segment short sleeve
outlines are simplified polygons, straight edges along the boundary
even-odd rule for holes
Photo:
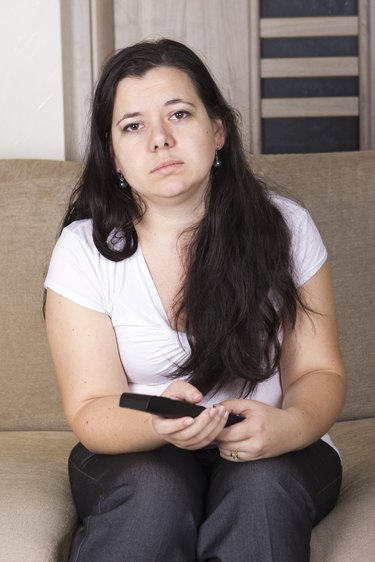
[[[294,272],[294,279],[297,286],[301,286],[309,280],[320,269],[327,259],[327,251],[319,231],[309,212],[304,208],[290,200],[279,197],[274,201],[281,211],[287,223],[291,233],[292,243],[292,253]]]
[[[106,301],[106,286],[102,262],[104,258],[100,254],[93,243],[91,221],[86,220],[73,223],[64,229],[56,244],[52,254],[47,275],[45,281],[45,287],[78,304],[99,312],[108,312],[108,305]]]

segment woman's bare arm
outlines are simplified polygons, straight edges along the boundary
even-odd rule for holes
[[[127,381],[120,359],[114,330],[109,317],[102,313],[93,311],[74,303],[52,291],[47,290],[46,317],[47,334],[67,420],[79,440],[90,450],[100,453],[115,453],[129,451],[152,449],[164,444],[164,440],[157,435],[152,426],[152,415],[119,408],[119,396],[127,390]]]
[[[196,449],[209,444],[224,427],[228,412],[223,408],[208,409],[195,419],[185,417],[172,420],[166,420],[147,414],[119,407],[119,397],[128,387],[126,378],[119,354],[114,330],[109,317],[102,313],[93,311],[74,303],[49,289],[47,293],[46,316],[47,334],[67,420],[79,440],[90,450],[97,453],[108,454],[149,450],[171,443],[181,448]],[[195,403],[202,399],[201,393],[186,381],[176,381],[169,384],[163,395]]]
[[[296,413],[299,419],[301,446],[312,442],[323,435],[335,422],[342,408],[345,399],[346,389],[346,380],[345,371],[340,351],[334,298],[328,262],[320,270],[302,289],[303,296],[307,304],[316,313],[311,313],[310,317],[299,310],[295,329],[284,337],[281,367],[281,373],[283,389],[283,408]]]
[[[278,455],[308,446],[328,431],[338,417],[344,402],[346,390],[345,372],[339,348],[333,292],[328,264],[325,264],[301,289],[306,303],[314,312],[309,315],[299,309],[295,328],[289,333],[284,333],[280,370],[283,393],[282,408],[276,408],[253,400],[230,400],[222,402],[226,408],[246,417],[245,421],[224,430],[219,437],[218,443],[224,457],[229,457],[232,450],[239,450],[241,460],[250,460]]]

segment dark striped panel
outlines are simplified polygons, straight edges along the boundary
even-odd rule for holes
[[[326,56],[330,57],[339,56],[358,56],[358,37],[354,36],[316,37],[294,38],[273,38],[261,40],[261,58],[276,58],[299,57],[322,57]]]
[[[357,117],[332,117],[328,118],[298,118],[262,119],[262,152],[267,154],[290,153],[325,152],[344,151],[354,151],[359,150],[359,121]]]
[[[261,97],[265,99],[276,98],[315,97],[339,97],[343,96],[356,97],[359,93],[359,82],[358,77],[322,77],[300,78],[283,78],[261,79]]]
[[[358,11],[358,0],[260,0],[260,13],[261,17],[270,17],[274,18],[281,17],[303,17],[346,16],[357,15]]]

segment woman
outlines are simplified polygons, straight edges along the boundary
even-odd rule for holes
[[[344,371],[338,344],[333,296],[325,248],[307,212],[298,205],[267,190],[251,173],[242,148],[235,114],[225,101],[201,60],[185,45],[165,39],[154,42],[143,42],[117,52],[107,63],[97,86],[93,104],[90,143],[84,172],[72,197],[51,262],[47,280],[46,320],[49,340],[67,419],[80,442],[72,451],[69,464],[72,491],[82,523],[71,552],[71,561],[172,561],[215,560],[307,562],[311,528],[333,508],[341,485],[341,459],[326,434],[341,410],[345,393]],[[126,391],[161,395],[208,406],[197,418],[168,419],[119,407],[119,396]],[[229,411],[244,417],[242,422],[225,428]]]

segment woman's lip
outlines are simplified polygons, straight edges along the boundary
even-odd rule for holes
[[[173,168],[173,167],[181,165],[183,163],[180,161],[176,161],[172,160],[170,161],[166,161],[162,163],[161,162],[158,166],[151,170],[151,174],[152,173],[164,170],[167,172],[169,171],[168,168]]]

